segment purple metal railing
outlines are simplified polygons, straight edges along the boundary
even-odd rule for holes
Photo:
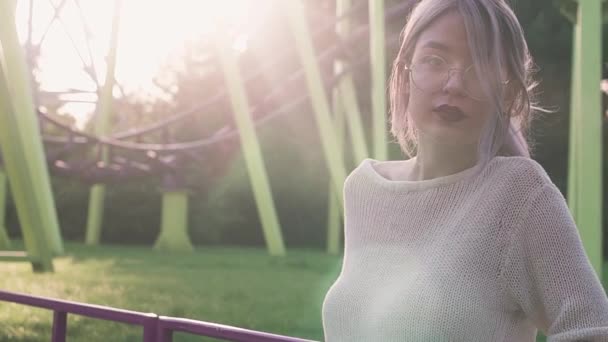
[[[158,342],[172,342],[171,336],[173,331],[185,332],[196,335],[218,338],[230,341],[267,342],[282,342],[286,341],[297,342],[312,342],[307,340],[245,329],[235,327],[212,323],[181,318],[160,316],[158,322]]]
[[[143,342],[172,342],[173,332],[185,332],[195,335],[218,338],[229,341],[250,342],[313,342],[308,340],[262,332],[206,322],[165,316],[159,316],[153,313],[146,313],[124,310],[108,307],[22,294],[4,291],[0,291],[0,301],[4,301],[53,310],[52,342],[65,342],[67,329],[67,313],[99,319],[142,326],[143,330]]]

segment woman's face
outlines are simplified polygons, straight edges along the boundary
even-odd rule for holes
[[[490,102],[482,100],[483,92],[474,68],[470,68],[473,62],[470,53],[464,21],[459,12],[451,11],[439,17],[425,30],[419,35],[410,66],[412,70],[409,79],[409,93],[408,112],[417,130],[420,138],[431,139],[434,143],[452,146],[477,144],[482,129],[492,110]]]

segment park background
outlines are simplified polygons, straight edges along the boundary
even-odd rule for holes
[[[62,235],[66,242],[67,255],[55,259],[55,274],[33,274],[26,264],[0,263],[0,288],[141,311],[150,311],[318,340],[322,339],[320,309],[324,294],[339,272],[340,256],[326,254],[329,175],[312,109],[306,103],[259,126],[257,132],[287,250],[287,257],[271,257],[267,255],[261,226],[245,163],[238,139],[229,139],[200,153],[205,162],[190,166],[183,171],[190,186],[188,223],[190,239],[196,248],[194,253],[161,253],[151,249],[160,231],[162,190],[158,178],[149,177],[107,186],[101,245],[83,246],[90,186],[78,179],[52,175],[51,180]],[[539,98],[542,105],[554,110],[535,119],[531,132],[534,143],[533,155],[567,197],[567,166],[572,50],[572,25],[549,0],[511,1],[525,32],[530,49],[538,67],[535,78],[540,81]],[[118,131],[153,123],[192,106],[226,85],[218,64],[206,57],[213,53],[211,37],[202,35],[192,39],[160,64],[153,74],[154,86],[134,86],[114,98],[111,130]],[[291,51],[292,58],[280,59],[271,74],[245,84],[249,98],[253,104],[274,87],[301,69],[294,40],[285,17],[273,1],[260,1],[247,10],[262,7],[266,17],[253,25],[235,25],[235,30],[252,30],[243,48],[243,35],[234,34],[241,70],[254,70],[280,51]],[[0,303],[0,341],[39,341],[50,331],[50,317],[43,311]],[[226,124],[234,125],[230,104],[227,99],[217,103],[196,118],[172,127],[172,135],[186,141],[209,135]],[[69,336],[78,341],[115,340],[136,340],[139,333],[136,329],[75,317],[68,324]],[[369,63],[355,64],[353,72],[368,144],[371,140],[371,85]],[[311,27],[322,27],[335,21],[335,0],[306,0],[306,13]],[[84,112],[57,105],[45,108],[50,116],[88,132],[93,132],[93,120],[82,119]],[[17,248],[21,232],[15,208],[9,196],[6,211],[6,229]],[[607,147],[608,115],[602,115],[604,142],[603,159],[604,213],[608,213],[608,151]],[[350,56],[369,55],[369,38],[365,37],[348,45]],[[334,34],[313,35],[316,48],[320,51],[336,44]],[[386,22],[386,36],[399,34],[405,22],[404,16]],[[157,31],[141,31],[139,38],[143,49],[154,46]],[[369,15],[365,7],[351,16],[352,27],[367,25]],[[286,90],[284,101],[297,97],[306,88],[295,86]],[[396,53],[397,44],[387,43],[387,71]],[[390,159],[403,158],[396,143],[390,143]],[[353,155],[346,154],[347,170],[354,168]],[[332,63],[321,64],[326,74],[331,73]],[[405,1],[385,0],[386,8]],[[34,78],[34,89],[41,90],[40,79]],[[608,220],[604,220],[604,238],[608,228]],[[33,66],[43,72],[44,64]],[[124,58],[119,47],[118,60]],[[158,26],[173,24],[159,21]],[[604,57],[608,44],[603,44]]]

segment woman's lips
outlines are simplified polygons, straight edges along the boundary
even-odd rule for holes
[[[451,123],[460,121],[466,118],[466,116],[463,111],[459,108],[454,106],[445,105],[441,105],[434,108],[433,111],[435,113],[443,120]]]

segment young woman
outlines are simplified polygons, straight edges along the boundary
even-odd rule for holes
[[[401,48],[394,63],[390,84],[392,131],[405,153],[413,157],[405,161],[386,161],[366,160],[350,174],[345,183],[345,251],[341,274],[326,296],[323,307],[323,322],[326,341],[534,341],[539,328],[553,341],[608,341],[608,298],[584,251],[577,229],[562,195],[539,164],[530,158],[527,144],[522,134],[531,114],[538,110],[532,97],[531,61],[521,27],[512,11],[503,0],[421,0],[412,12],[403,31]]]

